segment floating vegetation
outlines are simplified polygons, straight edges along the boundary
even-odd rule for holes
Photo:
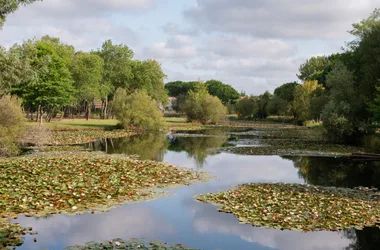
[[[279,229],[287,229],[301,231],[317,231],[326,230],[333,231],[352,228],[360,230],[366,227],[380,227],[380,201],[376,199],[368,192],[352,189],[334,188],[315,186],[296,184],[273,184],[264,183],[260,184],[246,184],[225,192],[220,192],[213,194],[206,194],[196,197],[199,201],[211,203],[220,206],[220,211],[228,213],[232,213],[237,216],[240,222],[260,227]]]
[[[89,151],[91,150],[82,146],[42,146],[38,147],[29,147],[25,149],[37,152],[74,152],[85,151]]]
[[[25,228],[16,223],[11,223],[7,220],[1,217],[0,222],[0,248],[2,249],[6,247],[13,247],[20,246],[23,244],[23,240],[22,235],[31,234],[33,233],[31,228]]]
[[[21,214],[30,215],[40,215],[62,213],[72,214],[93,211],[106,210],[115,205],[151,199],[158,195],[157,188],[162,188],[174,185],[188,185],[196,181],[208,178],[206,174],[191,170],[177,168],[173,166],[157,162],[139,160],[116,155],[112,156],[99,153],[76,153],[64,152],[62,153],[46,153],[36,157],[30,156],[26,157],[1,160],[0,165],[2,169],[0,176],[0,216],[7,217],[14,217]]]
[[[192,248],[188,248],[180,244],[171,245],[157,241],[149,241],[141,239],[134,239],[126,241],[121,239],[113,239],[115,240],[107,241],[102,243],[92,242],[87,243],[83,246],[78,245],[74,246],[67,247],[66,249],[73,250],[88,250],[109,249],[128,249],[157,250],[197,250]]]
[[[322,142],[305,140],[278,140],[276,139],[272,140],[259,140],[260,144],[255,146],[246,146],[231,148],[220,149],[222,150],[236,154],[247,155],[272,155],[289,156],[293,155],[316,156],[350,156],[352,152],[365,151],[365,149],[358,147],[339,144],[331,144],[326,142]],[[257,141],[252,141],[256,143],[257,145]]]
[[[124,130],[103,131],[97,130],[84,130],[80,131],[54,131],[52,134],[52,141],[48,144],[55,145],[65,145],[82,144],[92,142],[98,139],[107,138],[118,138],[127,137],[133,134],[132,132]]]

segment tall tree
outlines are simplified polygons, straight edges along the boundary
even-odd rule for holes
[[[134,60],[131,64],[133,75],[133,77],[130,83],[129,89],[130,91],[139,90],[144,90],[155,100],[163,104],[167,104],[167,94],[164,83],[166,76],[163,72],[161,66],[158,62],[154,60],[140,61]]]
[[[5,93],[9,93],[12,87],[16,87],[23,84],[31,81],[35,79],[36,75],[28,61],[23,58],[22,50],[18,49],[20,47],[15,45],[8,51],[1,47],[0,48],[0,96]]]
[[[72,64],[70,68],[71,72],[74,82],[74,86],[77,90],[77,101],[84,104],[86,111],[86,119],[88,120],[90,117],[92,106],[93,100],[101,98],[101,84],[104,63],[101,57],[95,54],[88,53],[82,52],[78,52],[73,59]]]
[[[72,78],[69,70],[64,60],[56,54],[55,47],[50,42],[42,41],[36,41],[35,46],[36,52],[35,56],[31,61],[31,65],[37,74],[37,78],[32,82],[17,90],[18,94],[23,98],[23,102],[38,107],[39,113],[40,121],[42,124],[42,116],[45,111],[50,115],[62,106],[68,104],[73,97],[74,91],[72,84]]]
[[[104,63],[103,79],[101,84],[102,102],[103,100],[102,110],[103,118],[107,118],[109,114],[108,113],[109,106],[108,103],[110,98],[112,98],[112,92],[119,88],[129,89],[130,82],[133,77],[131,66],[131,62],[134,55],[133,51],[127,46],[123,44],[114,45],[111,40],[107,40],[102,44],[102,48],[96,52],[103,59]]]
[[[216,96],[225,104],[231,103],[234,104],[240,96],[240,94],[231,86],[220,81],[216,80],[207,80],[206,83],[208,91],[211,95]]]
[[[185,96],[190,90],[194,90],[195,86],[198,83],[194,81],[191,82],[175,81],[173,82],[169,82],[165,84],[165,88],[167,91],[169,96],[173,97],[177,97],[181,95]]]
[[[310,118],[310,100],[311,102],[312,93],[316,90],[318,86],[318,82],[316,81],[306,81],[301,85],[299,85],[295,88],[293,105],[292,105],[296,116],[297,122],[302,123]]]
[[[299,70],[300,74],[296,76],[298,76],[300,80],[305,81],[312,81],[317,80],[319,84],[323,84],[325,87],[326,81],[326,76],[329,70],[330,62],[329,57],[325,56],[316,56],[318,57],[313,57],[309,59],[303,64],[300,66]]]
[[[324,122],[323,124],[332,139],[339,140],[343,140],[353,135],[358,132],[361,126],[361,122],[358,115],[360,104],[360,100],[357,98],[357,94],[354,87],[354,76],[342,62],[338,62],[334,67],[327,77],[327,83],[330,87],[328,102],[323,110],[322,117]]]

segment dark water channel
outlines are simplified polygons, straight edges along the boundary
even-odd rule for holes
[[[318,185],[346,187],[367,186],[380,187],[380,164],[373,162],[356,162],[342,158],[306,157],[254,156],[237,155],[229,153],[219,153],[213,148],[229,147],[247,139],[243,137],[236,138],[225,132],[218,132],[213,135],[205,136],[201,134],[183,135],[151,135],[113,140],[102,140],[88,146],[94,149],[111,153],[140,155],[140,158],[161,161],[180,166],[209,172],[218,178],[209,182],[169,190],[170,196],[147,202],[125,205],[102,214],[95,215],[91,214],[75,216],[56,215],[45,218],[21,218],[17,220],[22,226],[31,227],[38,232],[38,236],[27,236],[25,242],[19,249],[62,249],[66,246],[84,243],[90,241],[102,241],[118,238],[143,238],[172,243],[180,243],[187,246],[207,250],[226,249],[282,249],[287,250],[302,249],[306,250],[355,249],[380,249],[380,230],[375,228],[367,228],[362,231],[348,230],[337,232],[317,232],[305,233],[290,231],[272,230],[240,224],[232,214],[219,213],[213,205],[199,203],[194,200],[194,196],[203,193],[227,189],[235,185],[252,182],[269,182],[306,183]],[[33,237],[37,237],[37,242],[33,242]]]

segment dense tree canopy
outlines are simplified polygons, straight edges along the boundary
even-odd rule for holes
[[[167,94],[164,83],[165,75],[159,63],[154,60],[139,61],[133,59],[134,52],[124,44],[114,45],[111,40],[105,41],[100,49],[90,52],[75,51],[75,47],[61,42],[59,38],[45,36],[38,40],[29,40],[20,45],[16,44],[7,50],[0,47],[0,92],[0,96],[9,93],[22,97],[23,107],[29,112],[38,112],[38,118],[45,116],[47,121],[61,111],[66,115],[70,113],[80,114],[84,112],[88,120],[94,107],[94,102],[98,103],[97,108],[101,108],[100,113],[102,118],[107,118],[111,114],[109,103],[113,98],[116,89],[121,87],[130,93],[141,89],[157,102],[157,106],[167,103]],[[98,106],[101,101],[101,107]]]
[[[209,80],[204,83],[206,86],[208,93],[219,98],[224,105],[230,103],[234,104],[241,95],[231,86],[220,81],[216,80]],[[183,95],[183,96],[187,95],[190,90],[194,90],[197,83],[196,81],[186,82],[178,81],[170,82],[165,85],[165,87],[168,92],[169,96],[176,97]]]
[[[222,83],[221,81],[215,80],[209,80],[205,83],[207,86],[208,92],[212,95],[218,97],[224,104],[231,103],[236,103],[236,101],[240,96],[240,95],[234,88],[227,84]]]
[[[194,90],[190,90],[187,95],[186,98],[184,110],[187,117],[189,121],[198,121],[203,124],[214,123],[224,120],[227,114],[227,109],[222,103],[218,97],[212,96],[208,93],[206,85],[198,81],[195,86]]]

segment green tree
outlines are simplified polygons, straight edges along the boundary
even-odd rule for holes
[[[131,65],[133,76],[128,89],[133,90],[145,90],[152,98],[165,105],[168,101],[167,98],[168,98],[164,83],[166,76],[163,72],[160,64],[156,60],[138,61],[131,61]]]
[[[123,44],[116,45],[115,46],[111,40],[107,40],[102,44],[102,48],[95,52],[103,59],[104,63],[103,79],[101,84],[102,104],[102,116],[104,119],[108,117],[109,113],[108,111],[109,107],[108,103],[114,92],[117,88],[122,88],[129,89],[131,80],[133,79],[132,65],[132,59],[134,55],[133,51],[127,46]]]
[[[272,96],[267,90],[265,93],[259,96],[258,103],[257,117],[261,119],[267,118],[267,117],[269,114],[269,110],[268,110],[272,97]]]
[[[113,107],[117,118],[121,124],[125,128],[131,128],[141,130],[151,131],[155,131],[159,130],[164,127],[163,114],[159,110],[157,106],[157,102],[150,97],[145,91],[134,91],[133,93],[129,94],[127,90],[120,88],[116,90],[113,102]]]
[[[5,93],[9,93],[12,87],[14,87],[30,82],[36,78],[36,75],[28,61],[24,59],[22,54],[17,46],[13,46],[10,50],[6,50],[0,46],[0,96]]]
[[[213,80],[208,80],[210,81],[206,81],[207,88],[209,93],[214,96],[218,97],[222,102],[224,104],[232,103],[232,104],[236,103],[237,100],[240,96],[240,94],[231,86],[227,84],[222,83],[221,81]]]
[[[70,70],[74,81],[74,86],[77,90],[76,93],[77,101],[84,104],[86,111],[86,119],[88,120],[90,117],[92,106],[93,100],[101,98],[101,85],[103,70],[104,63],[101,57],[97,55],[83,52],[77,52],[71,64]]]
[[[337,62],[332,71],[327,75],[327,83],[330,88],[328,102],[325,107],[322,114],[323,124],[332,139],[337,140],[344,140],[359,131],[362,126],[360,119],[358,119],[358,113],[360,105],[354,86],[354,76],[342,62]]]
[[[245,96],[238,101],[236,105],[236,110],[239,118],[242,119],[250,119],[255,118],[258,111],[257,98],[250,96],[252,97]]]
[[[104,66],[103,81],[110,83],[115,89],[122,88],[129,89],[131,80],[133,78],[133,74],[131,66],[131,62],[134,55],[133,51],[127,46],[123,44],[114,45],[111,40],[106,40],[103,44],[101,49],[97,53],[103,58],[104,62]]]
[[[18,9],[20,5],[26,5],[40,0],[0,0],[0,4],[1,8],[0,13],[0,30],[6,20],[6,17],[10,14],[14,12]]]
[[[274,94],[276,96],[288,102],[292,102],[294,99],[294,92],[295,88],[299,85],[297,82],[289,82],[291,83],[286,83],[275,89]]]
[[[288,107],[289,103],[284,99],[276,95],[274,95],[270,102],[268,106],[268,113],[271,115],[276,115],[283,116],[287,114],[288,112]]]
[[[187,94],[190,90],[194,90],[197,83],[198,82],[188,82],[177,81],[173,82],[169,82],[165,84],[165,88],[167,91],[169,96],[173,97],[177,97],[181,95],[186,96]]]
[[[310,117],[315,120],[320,120],[324,108],[328,101],[327,94],[325,90],[325,88],[320,85],[318,85],[316,89],[313,91],[312,96],[310,100]]]
[[[318,57],[313,57],[309,59],[303,64],[300,66],[299,71],[300,75],[296,75],[303,81],[312,81],[316,80],[321,84],[325,85],[326,81],[326,76],[329,70],[330,62],[329,57],[325,56],[316,56]]]
[[[294,95],[294,99],[293,104],[292,104],[296,119],[301,124],[305,121],[309,119],[310,119],[310,105],[311,99],[313,92],[317,89],[318,85],[318,83],[315,79],[315,81],[305,81],[302,85],[298,85],[295,89]]]
[[[19,151],[17,140],[22,134],[24,130],[24,116],[22,112],[21,106],[21,102],[14,97],[4,96],[0,98],[0,152],[0,156],[9,156],[17,154]]]
[[[39,113],[40,123],[42,123],[42,116],[45,111],[50,115],[55,111],[61,107],[68,104],[72,100],[74,93],[74,89],[72,85],[73,81],[69,70],[65,62],[56,52],[53,45],[49,42],[41,41],[36,41],[35,44],[36,53],[34,58],[30,62],[32,67],[37,74],[37,78],[30,83],[20,87],[14,90],[23,98],[24,104],[38,107]]]
[[[188,120],[193,121],[198,121],[203,124],[214,123],[219,122],[225,118],[227,114],[227,109],[222,103],[218,97],[212,96],[208,93],[206,85],[200,82],[198,82],[196,86],[194,91],[190,90],[186,98],[186,102],[185,104],[184,111],[187,116]]]

